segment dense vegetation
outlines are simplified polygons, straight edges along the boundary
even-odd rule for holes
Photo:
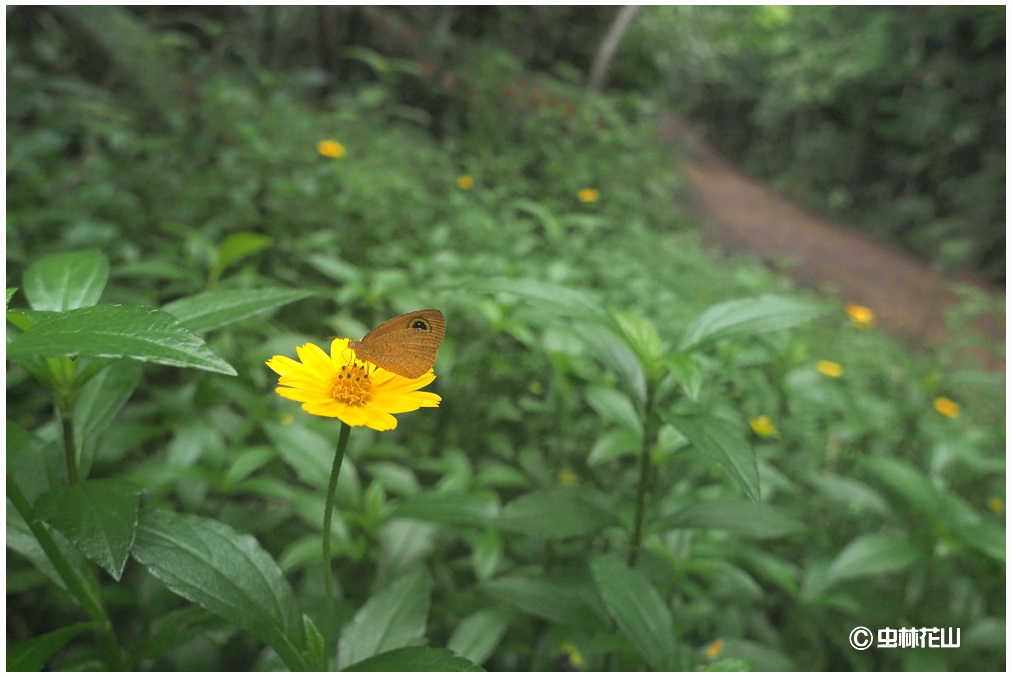
[[[341,48],[329,77],[315,67],[312,8],[21,8],[8,14],[8,668],[209,670],[357,668],[446,670],[839,669],[999,670],[1005,665],[1004,384],[950,352],[915,353],[879,334],[862,312],[802,291],[745,259],[716,260],[700,247],[695,225],[676,203],[680,183],[673,157],[656,143],[657,106],[616,63],[626,93],[588,98],[559,54],[585,54],[611,18],[603,7],[566,26],[562,9],[389,10],[385,34],[365,9],[326,14]],[[279,398],[266,360],[335,335],[357,337],[397,312],[442,308],[449,324],[429,390],[443,397],[439,408],[399,414],[396,431],[353,428],[337,484],[329,545],[337,605],[331,606],[321,558],[329,476],[343,426]],[[852,649],[847,636],[855,628],[960,628],[958,649]],[[488,34],[521,35],[526,11],[543,30],[505,51]],[[443,56],[412,52],[410,26],[421,26],[426,46],[452,43]],[[551,65],[535,46],[553,41],[559,51]]]

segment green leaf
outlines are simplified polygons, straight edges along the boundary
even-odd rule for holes
[[[267,422],[262,426],[282,459],[295,470],[300,480],[309,486],[321,490],[327,488],[334,459],[336,439],[330,440],[300,425],[283,425],[271,422]],[[341,467],[335,494],[338,504],[349,505],[358,503],[360,491],[357,469],[349,456],[345,455]]]
[[[762,539],[779,537],[804,532],[805,524],[774,507],[755,503],[741,499],[721,498],[692,504],[674,514],[656,520],[650,525],[653,533],[670,529],[696,528],[721,530],[747,537]]]
[[[677,641],[675,637],[671,613],[654,586],[639,572],[629,568],[612,556],[598,555],[592,560],[591,567],[595,583],[608,611],[624,635],[639,651],[644,660],[652,670],[677,670]]]
[[[392,511],[390,518],[409,518],[424,521],[469,526],[487,526],[495,519],[499,512],[498,502],[495,494],[490,492],[474,493],[445,493],[425,492],[408,497]]]
[[[313,291],[268,288],[266,289],[243,289],[208,291],[174,301],[164,306],[163,310],[174,316],[177,320],[191,331],[200,332],[212,330],[268,311],[274,308],[315,295]]]
[[[96,248],[83,251],[49,254],[29,266],[25,272],[23,281],[24,293],[34,310],[65,311],[93,306],[98,303],[107,281],[109,272],[108,258]]]
[[[513,606],[529,614],[537,616],[559,624],[582,626],[586,625],[589,619],[596,618],[580,593],[572,586],[539,579],[516,576],[508,576],[480,583],[478,588],[495,599]]]
[[[429,672],[484,671],[481,667],[464,658],[455,655],[448,649],[424,647],[407,647],[384,652],[346,667],[343,671],[354,672],[381,671],[388,672]]]
[[[38,516],[57,530],[82,551],[84,555],[101,566],[116,580],[120,579],[136,534],[140,488],[120,479],[95,479],[73,486],[56,488],[40,496],[35,505]]]
[[[572,317],[604,326],[616,332],[621,331],[611,314],[597,301],[583,292],[566,287],[531,279],[492,278],[470,281],[464,286],[469,294],[479,293],[495,293],[502,292],[520,295],[534,302],[548,311],[568,317]]]
[[[66,356],[81,355],[94,357],[127,358],[179,367],[188,367],[235,376],[237,372],[208,348],[201,338],[180,325],[171,315],[160,310],[137,306],[103,305],[64,312],[40,322],[8,344],[7,353],[9,360],[37,356]]]
[[[338,649],[338,667],[341,671],[351,665],[390,650],[423,643],[427,620],[432,583],[426,570],[419,568],[413,572],[398,579],[370,598],[343,630]]]
[[[619,424],[642,439],[643,429],[642,421],[634,405],[627,395],[613,388],[597,385],[592,385],[587,388],[585,397],[588,403],[601,418]]]
[[[19,512],[14,507],[8,498],[7,508],[6,543],[7,548],[25,557],[40,571],[47,576],[62,590],[68,590],[67,583],[53,565],[50,558]],[[70,565],[72,571],[87,589],[97,594],[99,588],[94,567],[88,563],[79,550],[71,544],[58,532],[43,524],[39,524],[40,528],[48,530],[49,534],[62,555]]]
[[[827,313],[829,309],[824,305],[796,299],[769,295],[759,297],[733,300],[710,308],[688,326],[679,347],[680,352],[698,348],[704,344],[730,337],[779,330],[796,326]]]
[[[831,564],[827,572],[828,582],[837,582],[848,579],[891,573],[905,569],[925,556],[903,535],[890,536],[879,534],[873,534],[859,537],[846,546]]]
[[[133,555],[156,578],[177,594],[228,620],[272,647],[291,670],[305,670],[301,617],[292,590],[277,564],[252,536],[240,534],[227,525],[204,517],[181,515],[165,510],[150,510],[141,513]]]
[[[669,370],[668,377],[661,381],[658,391],[658,401],[664,401],[663,399],[671,390],[673,386],[669,379],[678,384],[692,402],[698,401],[704,378],[704,371],[702,366],[693,354],[677,353],[670,356],[666,361],[666,365]]]
[[[306,648],[304,652],[306,664],[312,669],[323,671],[328,669],[327,660],[326,641],[322,634],[308,615],[303,614],[303,629],[306,640]]]
[[[122,360],[110,365],[94,376],[81,388],[74,407],[73,419],[79,448],[93,448],[97,436],[106,428],[133,393],[140,380],[142,369],[141,362]]]
[[[501,609],[483,609],[468,616],[460,621],[448,642],[447,647],[455,653],[479,665],[489,658],[499,644],[507,629],[510,618],[510,614]]]
[[[18,289],[17,287],[7,287],[6,290],[6,297],[5,310],[9,308],[9,305],[11,300]]]
[[[760,501],[760,490],[758,469],[754,453],[740,426],[719,417],[708,415],[681,415],[665,414],[664,419],[677,428],[691,443],[703,460],[727,473],[739,486],[748,498],[755,502]]]
[[[533,492],[520,497],[505,507],[498,522],[502,529],[522,532],[546,538],[566,538],[594,533],[606,527],[619,524],[619,520],[607,505],[606,498],[589,489],[578,487],[558,487]]]
[[[84,622],[68,626],[52,631],[17,644],[7,646],[6,670],[10,672],[42,671],[47,661],[81,632],[95,628],[97,624],[93,622]]]
[[[625,340],[599,324],[579,323],[573,327],[578,336],[593,350],[600,362],[608,368],[614,370],[620,377],[629,394],[633,397],[637,406],[642,406],[646,398],[646,378],[642,363]]]
[[[254,232],[238,232],[229,235],[222,240],[217,247],[217,261],[215,267],[218,274],[232,264],[262,250],[271,244],[272,238]]]

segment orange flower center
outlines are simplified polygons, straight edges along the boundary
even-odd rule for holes
[[[330,384],[329,394],[335,400],[352,406],[361,405],[368,401],[372,395],[372,386],[367,367],[361,364],[343,365],[339,372],[334,375]]]

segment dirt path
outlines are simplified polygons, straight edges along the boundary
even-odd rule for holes
[[[944,323],[944,308],[960,300],[951,287],[960,280],[939,273],[912,255],[860,233],[817,217],[737,170],[714,149],[698,137],[685,121],[671,116],[662,126],[662,137],[691,149],[684,167],[697,207],[710,225],[710,239],[725,248],[747,251],[762,257],[786,258],[791,261],[790,274],[800,283],[821,288],[834,286],[841,300],[872,308],[884,330],[926,344],[948,341],[949,332]],[[992,345],[1005,345],[1005,327],[994,318],[979,317],[974,326]],[[990,368],[1004,371],[1004,359],[978,355]],[[990,294],[1003,293],[988,288]]]

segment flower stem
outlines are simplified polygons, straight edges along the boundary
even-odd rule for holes
[[[333,643],[334,638],[333,617],[335,603],[334,594],[334,586],[331,565],[331,527],[333,512],[335,490],[350,434],[351,427],[342,421],[326,496],[323,526],[323,552],[324,580],[326,592],[326,618],[325,628],[328,652]]]

